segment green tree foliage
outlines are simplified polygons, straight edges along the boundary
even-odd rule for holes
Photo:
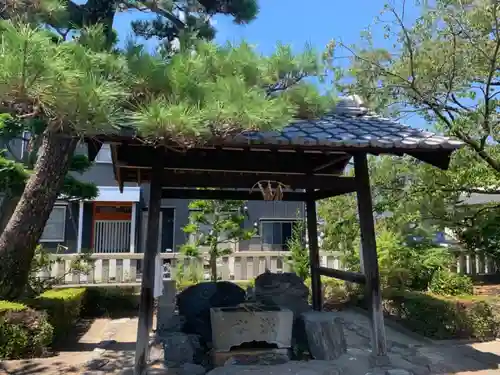
[[[453,157],[448,171],[442,171],[408,157],[402,158],[382,157],[372,167],[372,180],[375,199],[375,211],[380,212],[389,211],[393,215],[386,220],[403,232],[408,231],[410,226],[429,232],[447,230],[468,252],[487,255],[498,261],[500,255],[496,249],[498,233],[496,226],[500,211],[498,203],[474,204],[466,204],[472,193],[480,193],[487,197],[497,190],[490,188],[494,182],[494,174],[488,171],[489,167],[468,149],[462,149]]]
[[[308,279],[310,276],[310,262],[308,249],[305,243],[305,224],[303,219],[299,218],[293,223],[291,237],[288,239],[287,244],[290,254],[290,258],[289,263],[293,272],[295,273],[304,280]]]
[[[401,117],[418,114],[438,130],[461,139],[467,147],[455,153],[448,171],[444,172],[409,158],[384,160],[374,183],[375,190],[385,189],[387,198],[375,203],[394,213],[393,218],[401,223],[424,221],[438,226],[451,228],[462,242],[470,249],[466,233],[492,232],[485,220],[476,220],[476,216],[497,216],[497,205],[467,206],[462,204],[472,193],[495,194],[500,193],[500,148],[499,144],[500,124],[499,117],[500,57],[499,3],[486,0],[474,1],[453,1],[443,0],[425,4],[416,19],[409,19],[403,4],[387,5],[379,18],[362,36],[362,40],[353,47],[333,42],[328,48],[339,47],[351,53],[351,63],[348,69],[338,69],[336,74],[349,79],[339,81],[339,89],[347,93],[355,93],[363,97],[369,107],[379,113]],[[393,43],[391,48],[378,48],[371,35],[380,31]]]
[[[0,190],[6,198],[2,202],[2,206],[0,210],[0,232],[4,229],[18,202],[30,173],[34,166],[39,149],[41,136],[46,127],[46,123],[37,119],[21,120],[16,120],[9,114],[3,113],[0,117],[0,141],[6,152],[0,156]],[[70,173],[66,175],[64,184],[61,194],[68,199],[93,199],[97,194],[97,188],[94,183],[79,181],[74,174],[81,174],[90,168],[91,164],[86,155],[81,154],[73,156],[70,167]],[[11,146],[13,142],[25,143],[23,158],[18,158]],[[25,138],[28,133],[30,138]]]
[[[156,56],[146,55],[141,48],[130,48],[127,58],[134,82],[132,92],[143,91],[142,95],[134,95],[138,100],[134,107],[127,115],[129,123],[143,136],[156,141],[164,139],[186,145],[214,137],[223,137],[246,130],[274,130],[283,127],[295,117],[314,117],[324,113],[333,102],[330,96],[321,96],[313,85],[299,82],[303,77],[319,75],[321,68],[314,50],[307,48],[303,54],[294,55],[289,46],[278,45],[276,51],[269,57],[261,56],[248,44],[218,46],[205,42],[198,42],[195,49],[184,49],[166,62],[161,55]]]
[[[288,47],[279,47],[276,54],[266,58],[257,54],[247,45],[218,47],[208,42],[198,42],[174,56],[167,56],[162,53],[148,54],[139,46],[130,45],[125,52],[116,51],[110,52],[102,38],[104,26],[82,29],[78,38],[62,43],[54,43],[52,34],[42,29],[2,20],[0,27],[2,53],[0,57],[0,95],[1,111],[17,119],[39,118],[47,123],[42,135],[39,156],[16,209],[0,238],[0,254],[10,254],[13,264],[5,264],[5,283],[0,282],[0,289],[7,288],[1,294],[14,296],[23,288],[11,287],[14,279],[19,286],[25,284],[34,250],[56,198],[64,185],[64,179],[70,167],[72,156],[81,136],[115,132],[118,126],[131,125],[147,140],[155,143],[173,139],[183,146],[188,146],[213,137],[221,137],[249,129],[274,129],[284,126],[292,117],[304,114],[310,116],[320,114],[319,108],[325,109],[330,98],[324,98],[301,81],[305,76],[318,74],[320,70],[313,51],[309,50],[302,54],[294,55]],[[8,270],[16,269],[16,277],[9,276]],[[311,111],[305,111],[307,102],[311,104]],[[31,221],[35,216],[37,220],[36,226]],[[297,90],[303,90],[304,96],[299,95]]]
[[[437,270],[450,268],[452,258],[447,248],[437,246],[433,241],[434,233],[441,227],[426,215],[431,208],[443,205],[440,195],[432,198],[425,194],[412,195],[411,188],[408,178],[418,177],[410,173],[414,160],[405,158],[401,159],[385,156],[369,160],[374,207],[377,247],[382,282],[387,285],[419,290],[427,290],[433,275]],[[324,234],[323,245],[324,250],[341,252],[341,263],[349,270],[360,271],[360,231],[357,216],[357,204],[355,194],[350,194],[320,201],[318,212],[324,223],[322,229]],[[419,162],[420,168],[425,166]]]
[[[172,42],[177,39],[182,39],[185,43],[200,39],[210,40],[214,38],[216,31],[212,24],[211,19],[214,15],[221,14],[233,17],[234,22],[238,24],[245,24],[255,19],[258,13],[258,6],[256,0],[196,0],[185,1],[163,0],[159,1],[113,0],[88,0],[84,2],[67,0],[6,0],[0,9],[0,18],[7,19],[20,19],[39,24],[47,24],[64,40],[70,39],[82,29],[90,26],[101,25],[108,46],[113,45],[117,38],[116,32],[112,28],[113,22],[116,15],[121,12],[135,11],[155,16],[144,20],[136,20],[131,22],[136,35],[146,38],[156,38],[163,42],[165,47],[170,48]]]
[[[189,234],[193,242],[189,246],[185,246],[181,249],[184,255],[199,258],[203,255],[200,252],[202,247],[208,248],[210,270],[212,281],[217,281],[218,277],[217,270],[217,259],[232,252],[230,248],[231,243],[250,239],[254,233],[254,230],[244,229],[243,224],[248,214],[245,206],[245,202],[229,200],[225,201],[213,200],[196,200],[189,203],[190,215],[190,223],[186,225],[183,229],[185,233]]]
[[[414,20],[405,19],[404,1],[400,7],[387,4],[377,23],[364,34],[364,41],[354,46],[341,46],[352,53],[351,65],[346,73],[351,79],[342,86],[345,91],[360,94],[373,109],[394,114],[417,113],[442,130],[462,140],[475,155],[487,164],[497,183],[500,170],[499,147],[500,122],[498,117],[500,88],[500,5],[497,1],[483,0],[466,1],[450,0],[438,0],[421,7],[422,13]],[[392,49],[381,49],[373,43],[372,33],[382,31],[386,38],[394,43]]]

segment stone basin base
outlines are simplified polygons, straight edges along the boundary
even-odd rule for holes
[[[252,364],[250,359],[254,358],[259,359],[264,356],[268,356],[280,358],[285,358],[289,360],[291,355],[290,349],[239,349],[228,352],[220,352],[212,351],[212,360],[215,367],[218,367],[226,365],[233,364],[233,362],[244,362],[248,359],[249,364]]]
[[[293,311],[277,307],[272,309],[267,309],[263,310],[258,307],[246,307],[224,308],[211,308],[212,342],[213,349],[217,352],[229,352],[232,348],[240,346],[245,343],[254,342],[264,342],[268,344],[275,344],[277,348],[290,348],[291,346],[293,319]]]

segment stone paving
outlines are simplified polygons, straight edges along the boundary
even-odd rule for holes
[[[487,375],[500,374],[500,356],[494,353],[500,354],[500,341],[478,344],[457,344],[437,343],[421,338],[416,335],[410,335],[386,325],[387,340],[389,356],[392,366],[405,369],[409,369],[417,375],[446,375],[450,374],[461,375]],[[345,310],[337,313],[344,322],[344,330],[349,351],[354,357],[364,358],[371,352],[369,319],[358,311]]]
[[[112,320],[100,319],[95,321],[76,347],[70,351],[61,353],[56,357],[23,361],[5,361],[0,364],[0,374],[24,375],[39,374],[46,375],[69,374],[74,375],[79,374],[92,375],[117,374],[123,369],[133,365],[137,318]],[[461,344],[433,343],[415,336],[403,333],[390,327],[386,327],[390,359],[393,368],[410,370],[416,375],[500,375],[500,341],[471,344]],[[345,310],[337,313],[343,321],[348,350],[347,354],[335,361],[313,361],[312,367],[329,369],[323,374],[365,375],[370,355],[370,335],[369,322],[366,316],[356,311]],[[409,372],[400,372],[388,371],[382,367],[370,373],[374,375],[408,375]],[[234,374],[243,374],[241,366],[233,366],[240,368]],[[157,374],[174,374],[176,371],[163,372]],[[311,375],[316,372],[303,372]],[[294,372],[286,372],[290,375]]]

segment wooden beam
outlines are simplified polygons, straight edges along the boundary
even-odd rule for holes
[[[307,228],[308,234],[309,255],[310,259],[311,279],[312,299],[313,309],[319,311],[322,309],[322,291],[320,274],[318,270],[320,265],[319,257],[318,234],[317,226],[316,203],[313,199],[309,198],[306,202]]]
[[[162,198],[167,199],[196,199],[209,200],[213,199],[218,200],[255,200],[260,201],[264,200],[261,192],[259,191],[250,192],[249,190],[208,190],[196,189],[164,188],[162,194]],[[283,195],[282,201],[305,201],[309,196],[303,192],[285,192]]]
[[[159,225],[161,206],[162,193],[161,178],[163,167],[163,157],[157,157],[153,166],[148,211],[146,246],[143,263],[138,327],[136,345],[135,362],[134,375],[142,375],[145,373],[148,356],[149,346],[149,335],[152,325],[154,297],[153,299],[153,293],[155,274],[155,259],[158,249]]]
[[[165,151],[165,167],[181,170],[203,169],[212,170],[227,170],[273,172],[292,173],[312,173],[314,169],[323,167],[320,172],[327,174],[332,173],[340,173],[348,162],[344,153],[327,153],[279,152],[275,150],[266,152],[253,150],[249,147],[234,150],[217,148],[207,149],[190,149],[183,152]],[[131,146],[124,144],[118,147],[118,160],[121,164],[138,167],[150,167],[155,156],[154,149],[149,146]]]
[[[295,190],[316,189],[321,190],[328,189],[327,196],[331,196],[343,194],[356,191],[356,183],[353,177],[348,177],[332,175],[279,174],[265,173],[220,172],[198,172],[192,171],[176,172],[169,170],[164,170],[163,175],[163,187],[219,188],[244,189],[252,189],[260,181],[277,181]],[[135,169],[131,167],[122,166],[118,167],[121,171],[122,179],[137,181],[139,170],[141,174],[141,182],[147,182],[150,178],[150,169]]]
[[[362,252],[361,252],[363,268],[366,279],[366,293],[370,300],[371,304],[372,342],[372,353],[377,356],[387,356],[387,348],[383,314],[382,307],[382,301],[376,243],[373,215],[373,208],[370,185],[367,158],[367,154],[358,154],[354,156],[355,174],[355,178],[357,182],[357,199],[361,236]]]
[[[322,275],[339,279],[360,284],[366,284],[366,278],[364,274],[360,273],[341,270],[328,268],[324,267],[319,267],[319,271],[320,275]]]

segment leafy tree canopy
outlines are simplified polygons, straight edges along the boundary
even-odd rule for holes
[[[499,186],[498,181],[500,170],[499,148],[500,120],[498,115],[500,106],[500,5],[499,1],[481,0],[439,0],[421,5],[421,14],[413,21],[406,17],[403,1],[400,6],[387,5],[375,24],[364,33],[363,41],[354,46],[339,45],[352,54],[351,65],[342,73],[351,78],[340,85],[343,90],[361,95],[371,107],[379,112],[402,116],[412,113],[417,113],[439,129],[462,140],[490,169],[495,178],[495,189]],[[394,42],[391,49],[377,47],[371,36],[375,33],[383,33],[388,40]],[[339,43],[332,42],[329,48],[334,48]]]

